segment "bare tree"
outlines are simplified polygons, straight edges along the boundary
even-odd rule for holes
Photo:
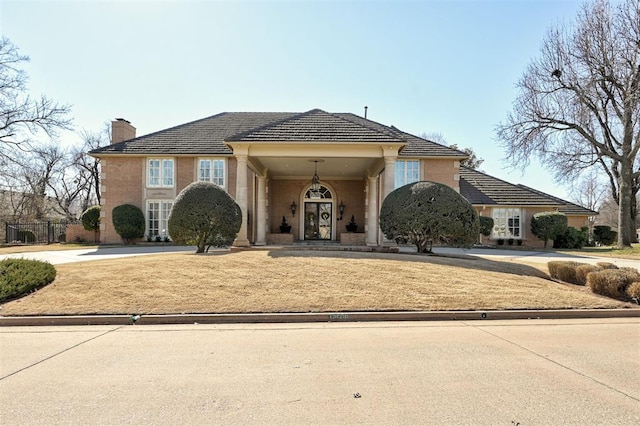
[[[95,204],[99,205],[101,201],[100,182],[100,159],[89,156],[87,152],[110,144],[111,138],[111,127],[109,123],[106,123],[101,132],[90,132],[86,130],[82,132],[83,144],[74,150],[74,165],[78,168],[80,173],[87,176],[88,183],[86,189],[86,200],[94,199],[94,202],[85,206],[83,211],[91,205]]]
[[[600,180],[598,174],[594,171],[592,171],[581,177],[571,189],[571,200],[580,205],[597,212],[608,197],[609,191],[607,185]]]
[[[59,104],[44,96],[34,99],[27,94],[27,85],[28,77],[25,71],[20,68],[21,64],[28,61],[29,57],[21,54],[16,46],[7,38],[3,36],[0,40],[0,149],[5,148],[9,145],[26,149],[29,144],[29,135],[34,135],[41,131],[52,137],[57,129],[69,129],[71,121],[67,116],[70,111],[70,106]]]
[[[459,148],[457,144],[449,144],[441,133],[437,132],[433,132],[429,133],[424,132],[419,136],[432,141],[449,147],[453,149],[461,151],[468,155],[467,159],[460,161],[460,164],[465,167],[477,170],[484,161],[484,159],[478,157],[472,148]]]
[[[597,167],[606,174],[619,207],[618,246],[629,246],[635,235],[633,231],[635,208],[635,198],[640,186],[640,163],[637,158],[640,147],[640,0],[626,0],[613,7],[605,0],[598,0],[584,4],[573,26],[560,25],[550,30],[544,40],[539,57],[531,62],[518,83],[520,93],[506,122],[497,125],[497,134],[514,165],[527,165],[532,155],[536,155],[562,180],[588,168]]]

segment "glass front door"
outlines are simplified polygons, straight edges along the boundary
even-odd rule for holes
[[[305,202],[304,236],[305,240],[330,240],[332,232],[332,203],[322,202]]]

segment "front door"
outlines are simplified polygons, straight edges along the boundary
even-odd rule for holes
[[[305,202],[304,231],[304,236],[305,240],[331,240],[332,230],[332,218],[331,214],[332,210],[332,203],[324,202]]]

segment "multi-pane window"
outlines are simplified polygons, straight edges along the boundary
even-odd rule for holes
[[[168,236],[167,225],[170,212],[173,204],[173,200],[149,200],[147,203],[147,235],[150,237],[158,236],[163,237]]]
[[[198,163],[198,180],[211,182],[223,188],[225,187],[225,159],[200,159]]]
[[[395,163],[395,187],[396,189],[407,184],[417,182],[420,180],[419,165],[419,160],[397,160]]]
[[[174,159],[148,159],[147,168],[148,181],[147,182],[149,187],[173,187],[174,183]]]
[[[493,238],[511,238],[518,239],[522,238],[522,234],[521,230],[522,226],[522,222],[521,217],[522,213],[520,208],[494,208],[492,213],[494,224],[492,235]]]

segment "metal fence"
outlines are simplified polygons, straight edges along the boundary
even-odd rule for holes
[[[18,222],[14,223],[5,222],[5,243],[19,242],[26,244],[47,244],[51,243],[64,242],[67,224],[68,225],[81,223],[76,221],[41,221],[37,222],[26,222],[22,223]]]

